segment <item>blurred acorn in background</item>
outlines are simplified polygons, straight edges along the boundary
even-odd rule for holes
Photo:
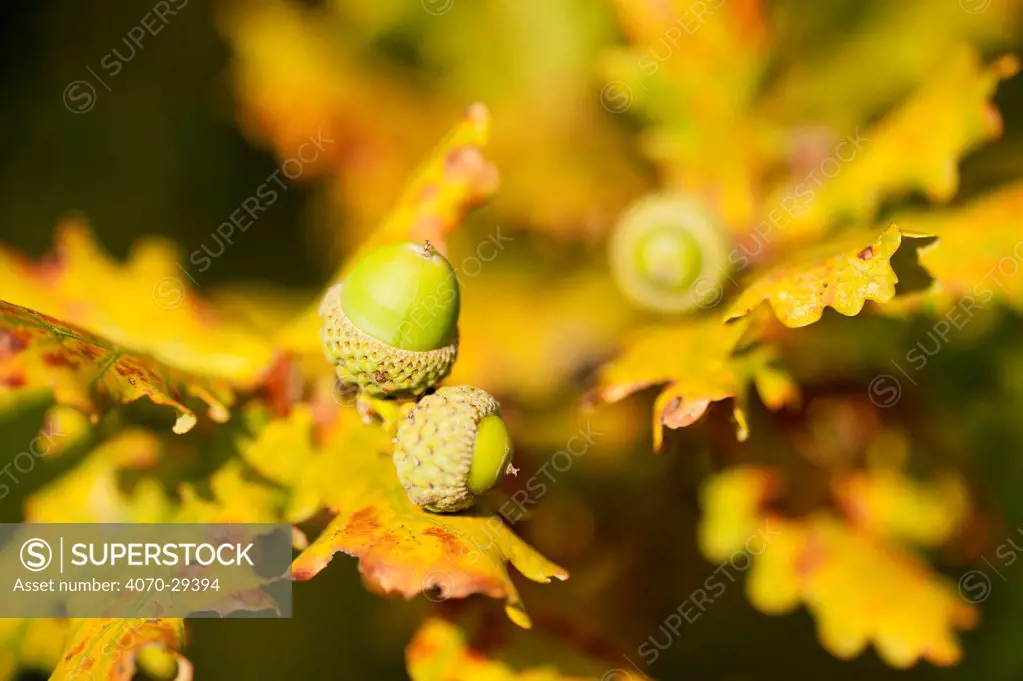
[[[634,203],[624,212],[615,227],[609,243],[609,255],[612,272],[621,291],[638,306],[664,313],[682,313],[697,307],[712,307],[723,296],[723,283],[728,275],[728,261],[729,239],[721,226],[699,201],[681,194],[661,193],[647,195]]]

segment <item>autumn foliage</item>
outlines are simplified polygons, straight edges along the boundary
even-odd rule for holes
[[[691,651],[731,636],[776,616],[801,655],[827,651],[812,669],[898,670],[962,665],[977,677],[995,678],[992,648],[1007,649],[1003,611],[1018,600],[1008,585],[989,602],[975,588],[1019,519],[1017,457],[1023,360],[1018,343],[1023,296],[1023,169],[1019,164],[1019,30],[1023,9],[1018,2],[876,2],[835,13],[800,3],[614,1],[310,3],[260,0],[217,3],[216,24],[231,52],[227,82],[240,134],[284,162],[313,134],[330,141],[296,179],[329,218],[311,221],[333,271],[318,292],[194,286],[182,249],[140,231],[125,260],[108,255],[86,217],[70,216],[55,227],[52,250],[40,258],[0,245],[0,411],[6,423],[25,422],[59,438],[35,458],[49,473],[25,484],[0,478],[0,498],[18,499],[17,519],[29,522],[285,522],[294,526],[293,589],[339,578],[341,562],[355,565],[366,590],[411,600],[390,616],[419,623],[403,654],[413,681],[686,678]],[[374,245],[430,240],[454,265],[462,292],[458,361],[446,384],[481,386],[499,399],[516,445],[518,473],[464,512],[435,515],[409,502],[392,465],[393,412],[370,414],[336,380],[320,344],[319,300]],[[0,620],[0,679],[33,669],[61,678],[191,678],[188,621],[156,620]],[[667,310],[627,289],[610,264],[620,218],[642,198],[681,197],[704,213],[728,250],[705,259],[689,308]],[[1023,657],[1006,653],[999,669],[1021,669]],[[728,659],[721,667],[751,673],[750,661]],[[392,42],[415,56],[401,60],[381,46]],[[969,643],[986,632],[990,607],[994,643]]]

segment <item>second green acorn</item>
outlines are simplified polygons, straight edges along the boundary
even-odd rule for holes
[[[506,472],[515,470],[511,465],[513,454],[512,441],[496,400],[487,392],[471,386],[440,387],[436,392],[423,398],[398,424],[393,457],[399,479],[412,502],[434,512],[454,512],[473,506],[477,497],[498,484]]]

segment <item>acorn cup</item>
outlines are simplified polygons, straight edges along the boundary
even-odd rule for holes
[[[412,502],[432,512],[455,512],[472,506],[478,496],[498,484],[505,473],[516,471],[511,464],[513,450],[510,435],[501,415],[498,402],[484,390],[468,386],[446,386],[423,398],[398,423],[393,457],[399,479]]]
[[[363,393],[374,398],[415,397],[424,393],[451,372],[458,350],[457,325],[460,304],[459,285],[451,264],[428,243],[401,242],[380,246],[359,260],[344,280],[327,291],[319,310],[323,322],[321,337],[326,358],[332,363],[342,384],[356,387]]]
[[[697,200],[681,194],[650,194],[638,200],[625,211],[614,228],[609,243],[609,254],[612,273],[621,291],[640,306],[663,313],[682,313],[697,307],[712,307],[722,299],[730,265],[728,260],[730,241],[726,232],[709,211]]]

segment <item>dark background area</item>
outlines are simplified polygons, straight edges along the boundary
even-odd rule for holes
[[[87,69],[106,76],[98,61],[115,46],[128,56],[121,39],[149,8],[136,3],[102,0],[98,2],[5,3],[0,11],[3,53],[2,71],[5,91],[0,108],[5,153],[0,168],[0,239],[37,256],[50,247],[56,222],[72,213],[84,213],[106,249],[122,258],[138,236],[150,234],[170,237],[187,253],[196,249],[278,165],[271,152],[251,146],[236,128],[226,74],[229,50],[214,28],[212,2],[192,0],[155,36],[148,36],[133,59],[113,78],[105,78],[111,91],[95,84],[97,100],[91,111],[73,114],[62,103],[64,89],[74,80],[96,81]],[[258,238],[240,239],[208,274],[210,283],[257,277],[287,285],[319,285],[329,272],[323,261],[314,267],[302,222],[305,187],[291,187],[257,222]]]

